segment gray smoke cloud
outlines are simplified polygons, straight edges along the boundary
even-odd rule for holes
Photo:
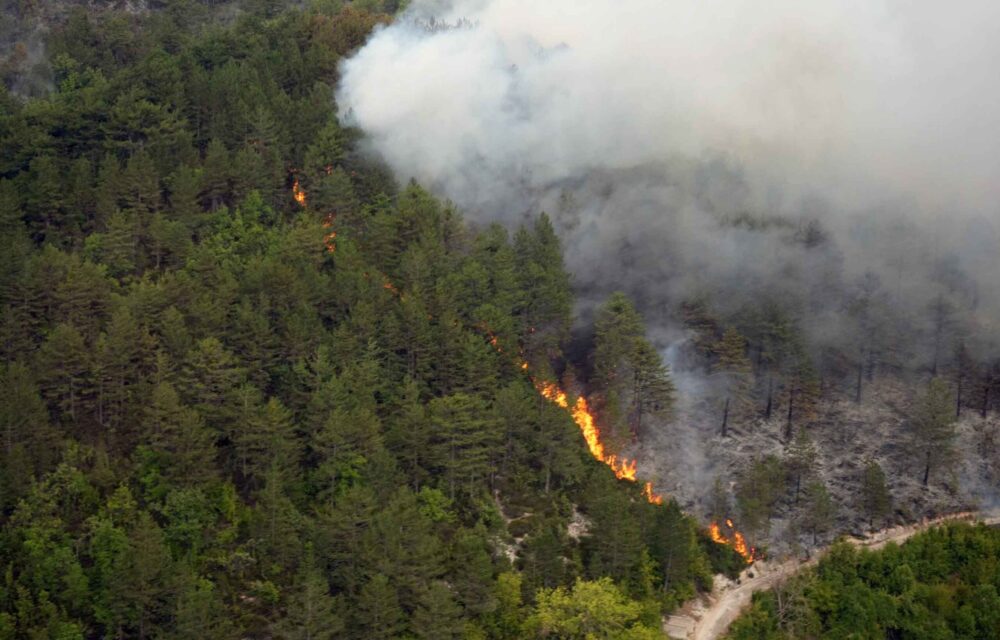
[[[343,66],[337,98],[343,120],[364,130],[369,150],[386,161],[402,181],[412,177],[456,202],[473,221],[515,224],[543,210],[551,214],[566,246],[567,265],[573,273],[582,317],[613,290],[623,289],[636,300],[681,392],[678,419],[646,438],[637,454],[643,475],[690,507],[702,501],[716,474],[731,479],[732,452],[715,438],[721,409],[717,381],[693,355],[677,306],[684,299],[704,297],[724,320],[738,323],[745,307],[769,298],[791,312],[805,332],[815,359],[830,358],[823,374],[850,395],[853,376],[841,373],[872,333],[897,364],[924,375],[962,337],[977,357],[995,354],[1000,305],[1000,79],[1000,4],[986,0],[964,0],[948,6],[925,0],[550,0],[416,0],[404,16],[378,32]],[[934,300],[950,303],[946,346],[935,337]],[[867,326],[847,310],[862,294],[874,301]],[[966,474],[966,487],[981,486],[980,477]]]
[[[928,0],[838,0],[753,2],[746,0],[416,0],[403,17],[375,33],[358,53],[344,62],[337,97],[343,119],[365,131],[368,145],[403,179],[414,178],[456,202],[474,220],[513,223],[544,209],[554,218],[567,247],[567,260],[585,304],[621,287],[636,297],[653,324],[684,296],[707,294],[730,311],[763,292],[796,306],[817,339],[840,340],[845,329],[833,300],[867,271],[873,272],[899,308],[917,316],[931,298],[943,290],[982,325],[997,317],[1000,172],[1000,77],[994,71],[1000,52],[1000,4],[970,0],[946,7]]]

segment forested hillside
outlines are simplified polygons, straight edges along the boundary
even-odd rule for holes
[[[6,90],[0,97],[0,623],[0,638],[427,638],[654,638],[661,612],[710,584],[712,571],[735,569],[743,560],[707,538],[679,509],[596,460],[568,410],[541,392],[565,384],[567,406],[582,391],[562,351],[571,325],[572,293],[554,228],[544,213],[511,234],[501,226],[475,227],[415,183],[402,186],[357,152],[358,133],[339,126],[333,96],[338,64],[387,14],[337,3],[285,10],[261,1],[225,23],[187,20],[190,3],[166,2],[164,11],[73,11],[44,35],[53,88],[37,98]],[[672,384],[631,303],[619,294],[603,307],[588,359],[595,371],[587,393],[606,422],[610,442],[625,443],[642,431],[646,416],[670,414]]]
[[[899,638],[1000,638],[1000,530],[982,525],[953,524],[920,534],[900,546],[892,544],[880,551],[857,550],[846,543],[836,544],[815,570],[792,579],[772,591],[756,594],[751,609],[734,624],[728,637],[732,640],[790,640],[800,638]]]

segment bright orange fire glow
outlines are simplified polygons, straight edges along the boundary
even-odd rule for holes
[[[581,432],[593,457],[609,466],[617,478],[635,482],[637,478],[637,461],[620,458],[613,454],[606,453],[601,438],[601,434],[588,405],[586,398],[582,396],[578,397],[571,407],[566,392],[553,382],[533,380],[535,385],[540,394],[561,407],[568,410]],[[662,496],[653,493],[651,483],[645,483],[643,493],[651,503],[662,504]],[[527,368],[522,365],[522,370]]]
[[[294,199],[303,207],[306,207],[307,203],[307,199],[306,192],[301,187],[297,175],[293,180],[292,191]]]
[[[601,434],[585,397],[579,396],[571,406],[566,392],[555,383],[536,379],[532,375],[531,379],[538,392],[544,397],[568,411],[583,435],[591,455],[611,468],[616,477],[633,482],[637,482],[637,461],[620,458],[613,454],[606,453],[601,438]],[[653,492],[651,483],[647,482],[643,488],[643,494],[650,503],[662,505],[663,497]],[[480,326],[486,333],[490,343],[498,353],[504,353],[498,338],[485,324]],[[519,366],[524,372],[529,370],[529,363],[520,359]]]
[[[722,533],[718,524],[714,522],[710,523],[709,534],[712,540],[716,543],[732,547],[749,565],[755,561],[756,549],[748,546],[743,535],[733,527],[732,521],[726,518],[725,522],[731,534],[728,537]]]
[[[337,232],[331,229],[335,215],[332,213],[327,215],[322,224],[323,228],[328,230],[323,239],[327,250],[330,253],[334,253],[336,249],[336,245],[335,240],[337,236]],[[303,204],[304,202],[304,192],[303,194]]]
[[[647,499],[650,503],[659,505],[663,503],[663,497],[660,495],[653,492],[652,486],[652,482],[645,482],[643,490],[643,494]]]

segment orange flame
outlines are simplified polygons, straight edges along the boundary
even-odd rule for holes
[[[293,178],[292,192],[294,198],[298,204],[305,208],[307,204],[307,196],[305,191],[301,187],[297,176]]]
[[[743,557],[747,564],[753,563],[756,558],[756,549],[748,546],[742,533],[734,529],[731,519],[726,519],[725,523],[731,533],[730,538],[722,534],[719,525],[713,521],[709,527],[709,534],[711,538],[715,543],[732,547],[739,555]]]
[[[566,392],[555,383],[531,377],[533,384],[542,396],[569,412],[582,434],[592,456],[610,467],[617,478],[637,482],[637,461],[620,458],[613,454],[607,454],[601,441],[601,433],[585,397],[579,396],[571,406]],[[651,504],[663,504],[663,497],[653,492],[652,483],[646,482],[643,487],[642,494]],[[490,343],[498,353],[504,352],[497,336],[483,323],[480,327],[486,332]],[[529,370],[529,363],[519,359],[519,368],[525,371]],[[533,326],[529,331],[534,332]]]
[[[650,503],[659,505],[663,504],[663,500],[662,496],[653,492],[652,486],[652,482],[645,482],[643,490],[643,494],[647,499]]]
[[[327,215],[322,224],[323,228],[328,230],[323,239],[325,247],[329,253],[334,253],[336,249],[336,245],[335,240],[337,236],[337,232],[331,229],[335,216],[334,212]],[[300,203],[304,206],[305,198],[304,192],[300,192],[303,198]],[[296,194],[296,198],[298,201],[298,197]]]
[[[592,456],[610,467],[617,478],[635,482],[637,478],[637,461],[620,458],[613,454],[606,454],[600,435],[600,431],[590,410],[586,398],[582,396],[578,397],[571,408],[566,392],[553,382],[539,381],[535,380],[534,383],[540,394],[561,407],[568,410],[581,432]],[[662,504],[662,497],[653,493],[651,483],[646,483],[643,493],[651,503]],[[522,365],[522,370],[527,368]]]

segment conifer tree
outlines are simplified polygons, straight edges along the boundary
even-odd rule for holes
[[[817,461],[819,456],[814,443],[805,430],[800,429],[797,433],[794,440],[787,448],[784,465],[794,486],[794,502],[798,503],[803,478],[808,478],[815,474]]]
[[[475,396],[459,393],[432,400],[427,407],[433,435],[429,452],[436,467],[440,469],[445,488],[453,499],[459,494],[472,495],[478,483],[489,479],[494,469],[495,455],[499,441],[498,428],[484,402]]]
[[[356,622],[355,628],[360,632],[353,637],[362,638],[369,638],[373,640],[390,640],[397,637],[403,629],[403,612],[399,605],[397,594],[386,575],[375,573],[363,587],[359,595],[355,616]]]
[[[954,443],[956,436],[955,421],[951,395],[946,383],[939,378],[933,378],[925,391],[917,400],[911,420],[911,444],[915,454],[922,464],[922,485],[928,485],[932,471],[948,467],[954,456]]]
[[[892,501],[884,471],[877,461],[869,458],[862,473],[860,499],[862,512],[868,517],[870,528],[875,526],[876,520],[883,521],[889,516],[892,508]]]
[[[463,628],[461,617],[461,610],[455,602],[449,586],[444,581],[434,581],[426,587],[421,595],[420,602],[412,617],[411,628],[416,637],[426,640],[456,640],[462,636]]]
[[[294,590],[291,594],[287,604],[285,617],[276,626],[277,636],[285,640],[326,640],[341,637],[344,627],[344,622],[338,611],[339,601],[330,595],[327,581],[314,565],[314,560],[311,545],[307,545],[305,554],[295,581]]]
[[[715,348],[717,359],[712,370],[720,380],[725,393],[721,435],[726,438],[730,419],[744,419],[752,409],[751,395],[752,381],[751,365],[746,356],[746,343],[742,335],[734,328],[728,328]]]
[[[595,321],[594,381],[604,398],[604,410],[613,425],[626,424],[633,438],[637,437],[644,415],[669,415],[673,405],[673,385],[659,355],[645,337],[645,330],[640,316],[626,296],[619,292],[612,295],[598,311]]]

